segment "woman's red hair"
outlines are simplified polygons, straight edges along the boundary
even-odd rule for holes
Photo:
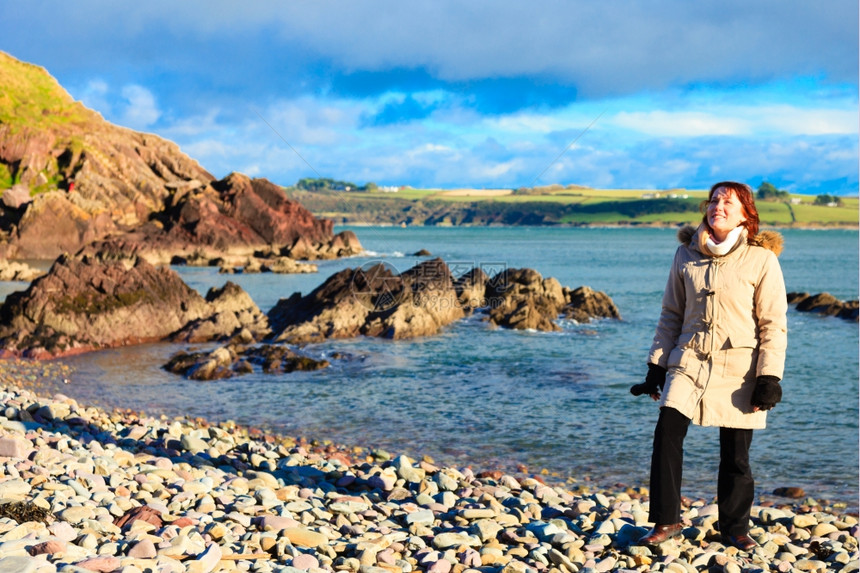
[[[759,216],[755,206],[753,189],[746,184],[730,181],[725,181],[714,184],[711,188],[708,195],[708,199],[702,203],[701,208],[703,215],[703,222],[710,233],[714,233],[707,221],[707,206],[715,192],[720,188],[724,188],[734,193],[742,205],[745,220],[741,225],[747,229],[748,235],[748,240],[752,240],[758,233],[759,227]]]

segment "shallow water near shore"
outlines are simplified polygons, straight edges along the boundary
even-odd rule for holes
[[[216,421],[228,419],[289,434],[433,457],[438,463],[513,471],[522,463],[530,474],[545,470],[553,477],[647,486],[651,436],[658,409],[650,399],[630,396],[628,386],[641,380],[676,239],[674,229],[528,228],[358,228],[354,230],[372,255],[319,263],[320,273],[308,275],[219,275],[215,269],[175,267],[183,279],[202,293],[231,279],[245,288],[263,310],[296,291],[306,294],[336,271],[382,260],[403,272],[422,259],[409,255],[423,248],[447,261],[457,275],[477,265],[490,269],[530,267],[573,288],[584,285],[609,293],[621,311],[622,320],[587,324],[563,323],[562,333],[492,331],[476,316],[455,324],[437,336],[408,341],[360,339],[306,346],[305,351],[314,356],[347,355],[323,371],[275,376],[251,375],[215,382],[186,381],[159,368],[182,345],[157,344],[92,353],[62,360],[74,368],[69,384],[47,379],[47,387],[88,403],[141,410],[149,414],[201,416]],[[858,324],[789,310],[789,345],[783,400],[768,417],[768,428],[755,434],[751,456],[759,495],[781,486],[801,486],[812,497],[843,500],[856,507],[858,491]],[[843,300],[858,298],[858,232],[786,230],[786,249],[780,258],[788,291],[829,292]],[[709,499],[716,495],[718,430],[692,427],[686,443],[684,494]]]

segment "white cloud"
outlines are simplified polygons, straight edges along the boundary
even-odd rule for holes
[[[290,100],[281,100],[269,106],[267,110],[261,113],[261,122],[268,125],[267,129],[274,130],[273,137],[282,138],[291,145],[335,145],[353,137],[353,129],[359,124],[362,110],[357,103],[344,100],[334,101],[307,97]]]
[[[787,105],[761,105],[763,106],[719,107],[710,112],[700,111],[673,111],[659,110],[616,113],[609,121],[616,126],[654,137],[736,136],[777,135],[825,135],[854,134],[858,132],[858,112],[844,109],[808,109]]]
[[[702,112],[671,112],[659,110],[643,112],[621,112],[615,115],[611,120],[615,125],[655,137],[699,136],[708,135],[737,135],[749,133],[750,129],[746,121],[731,117],[723,117]]]
[[[517,161],[502,162],[486,164],[482,162],[472,166],[469,173],[470,177],[474,180],[479,181],[497,181],[501,178],[506,178],[522,165]]]
[[[858,115],[857,110],[835,109],[804,109],[786,105],[748,109],[750,116],[757,118],[756,126],[763,130],[793,135],[858,134]]]
[[[427,143],[418,146],[412,149],[408,150],[407,155],[411,157],[424,156],[442,156],[440,155],[452,156],[456,155],[456,151],[452,147],[439,144]]]
[[[121,93],[124,105],[122,111],[120,112],[122,125],[135,129],[143,130],[148,128],[155,124],[161,116],[161,112],[158,108],[155,97],[149,89],[139,85],[127,85],[122,88]]]

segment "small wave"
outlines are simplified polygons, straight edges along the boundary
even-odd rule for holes
[[[358,256],[362,257],[377,258],[402,258],[406,256],[405,253],[399,251],[395,251],[388,253],[370,250],[363,250]]]

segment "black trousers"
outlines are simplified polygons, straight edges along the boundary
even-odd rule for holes
[[[656,524],[673,524],[680,521],[681,505],[681,489],[683,458],[683,442],[691,421],[674,408],[662,407],[654,434],[650,481],[650,510],[649,519]],[[749,462],[749,450],[752,439],[753,430],[720,427],[720,460],[718,480],[718,502],[720,531],[724,535],[739,535],[747,533],[751,507],[754,499],[754,482]]]

